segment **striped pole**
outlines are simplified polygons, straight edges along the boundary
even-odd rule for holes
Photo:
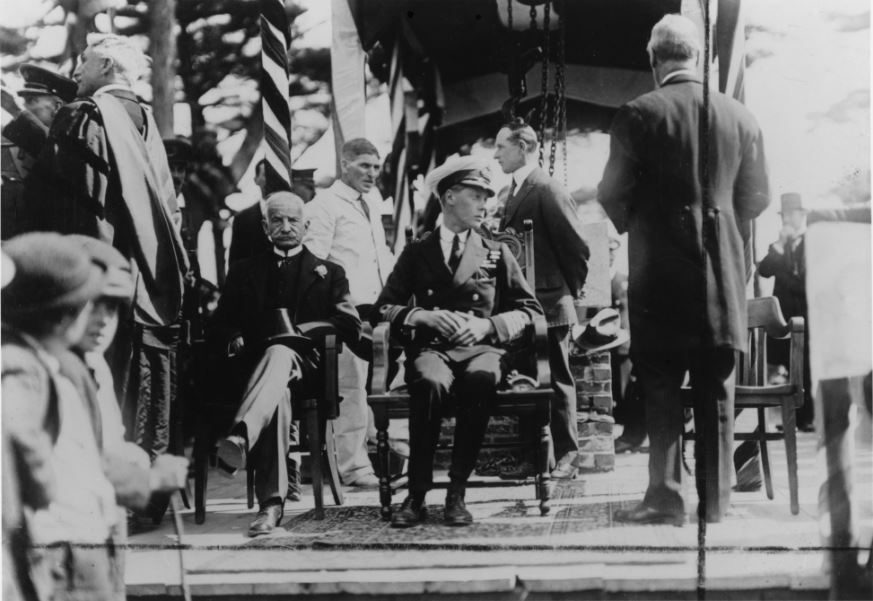
[[[260,84],[266,145],[266,187],[268,192],[291,191],[291,169],[290,150],[291,116],[289,100],[289,78],[288,53],[290,46],[290,29],[283,0],[261,0],[260,24],[262,47],[261,53],[262,67]]]

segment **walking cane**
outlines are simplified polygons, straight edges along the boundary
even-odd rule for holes
[[[186,575],[186,570],[184,558],[183,526],[181,514],[181,510],[180,491],[174,491],[170,497],[170,501],[175,531],[177,538],[177,546],[179,558],[180,585],[184,601],[192,601],[190,588],[187,582]]]

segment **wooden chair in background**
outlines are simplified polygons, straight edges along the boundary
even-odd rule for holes
[[[771,501],[774,497],[767,441],[784,440],[786,452],[791,514],[799,514],[797,463],[797,445],[795,412],[804,402],[803,372],[804,366],[805,327],[803,317],[793,317],[786,321],[782,314],[778,300],[774,297],[762,297],[748,300],[748,319],[749,353],[738,354],[735,399],[736,414],[745,409],[754,409],[757,413],[757,426],[754,432],[735,432],[734,439],[738,441],[754,440],[758,442],[766,493]],[[766,343],[768,337],[790,340],[788,383],[772,385],[768,383]],[[765,410],[769,407],[781,408],[783,431],[779,432],[767,432]],[[683,405],[687,408],[693,408],[690,387],[683,389]]]
[[[323,519],[323,483],[325,470],[335,504],[342,505],[344,501],[336,463],[336,453],[331,424],[339,415],[338,372],[337,357],[341,347],[334,334],[327,334],[320,352],[319,373],[306,384],[292,383],[292,415],[299,424],[300,442],[290,448],[289,452],[310,454],[310,469],[315,506],[315,519]],[[195,485],[195,522],[201,525],[205,520],[206,490],[209,462],[214,459],[216,441],[227,432],[239,406],[241,395],[250,371],[250,360],[211,357],[204,351],[200,379],[203,391],[198,404],[193,456]],[[248,464],[246,472],[247,503],[250,510],[254,507],[254,465]]]

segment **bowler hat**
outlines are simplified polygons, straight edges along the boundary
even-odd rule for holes
[[[74,102],[77,94],[78,84],[72,79],[65,77],[47,69],[31,64],[25,64],[20,67],[20,72],[25,81],[24,87],[18,91],[19,96],[36,95],[53,95],[57,96],[66,103]]]
[[[796,210],[805,210],[802,204],[801,194],[797,193],[786,193],[781,195],[781,213],[784,213]]]
[[[620,346],[629,340],[629,333],[620,327],[620,313],[613,308],[605,308],[600,311],[592,318],[579,335],[575,336],[575,343],[582,355],[606,350]]]
[[[47,310],[66,308],[75,308],[100,295],[104,279],[104,270],[90,259],[89,255],[76,242],[56,233],[35,232],[21,235],[11,239],[3,245],[3,250],[14,262],[16,270],[15,278],[2,292],[3,311],[7,317],[31,316]]]
[[[494,196],[495,192],[492,187],[490,172],[487,163],[482,159],[470,156],[458,156],[449,158],[441,165],[430,172],[425,179],[425,185],[434,195],[441,196],[447,190],[456,185],[470,186],[484,190],[488,196]]]
[[[131,267],[129,262],[116,248],[101,240],[89,236],[75,234],[66,236],[75,242],[88,253],[92,261],[105,270],[104,281],[100,296],[122,299],[129,302],[133,296],[134,288]]]

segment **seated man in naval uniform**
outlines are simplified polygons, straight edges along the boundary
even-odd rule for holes
[[[223,293],[213,317],[210,338],[230,355],[248,354],[255,364],[247,383],[230,435],[218,442],[219,468],[231,474],[245,467],[248,460],[256,462],[255,490],[260,509],[249,530],[250,537],[269,533],[281,522],[287,487],[286,457],[289,443],[289,427],[292,419],[290,382],[315,376],[317,357],[313,348],[269,341],[265,325],[279,311],[285,311],[297,334],[314,338],[332,328],[346,344],[354,345],[360,340],[362,323],[349,299],[349,282],[341,266],[317,258],[301,244],[305,230],[302,199],[290,192],[275,192],[267,198],[264,228],[272,244],[270,251],[231,264]]]
[[[406,380],[411,394],[409,421],[410,438],[409,495],[391,520],[394,527],[411,527],[425,519],[425,496],[433,483],[433,457],[439,437],[442,406],[453,391],[456,404],[456,423],[444,517],[446,524],[460,526],[471,524],[473,519],[464,502],[465,484],[474,468],[487,427],[492,401],[506,370],[504,345],[520,336],[533,317],[543,312],[512,254],[504,244],[481,238],[475,231],[484,220],[486,199],[494,194],[485,162],[471,157],[452,158],[428,175],[425,185],[440,198],[444,222],[431,235],[405,247],[375,305],[372,322],[391,321],[392,333],[404,343],[406,354]]]

